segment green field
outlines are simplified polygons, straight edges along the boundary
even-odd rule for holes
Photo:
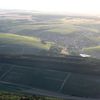
[[[96,46],[94,47],[84,48],[83,51],[84,52],[87,54],[91,55],[91,56],[96,58],[100,58],[100,46]]]
[[[79,30],[75,25],[71,24],[64,23],[60,23],[56,25],[53,25],[54,27],[50,29],[47,30],[47,32],[52,32],[58,34],[64,35],[69,34],[73,32],[75,32]]]
[[[7,34],[3,33],[0,33],[0,39],[4,39],[4,41],[2,40],[0,40],[0,44],[19,44],[17,43],[21,44],[25,44],[30,46],[37,47],[43,49],[49,50],[50,46],[51,48],[52,43],[48,42],[45,44],[41,43],[41,40],[39,38],[26,36],[19,35],[6,33]]]
[[[98,46],[94,47],[84,48],[83,51],[88,53],[99,52],[100,52],[100,46]]]

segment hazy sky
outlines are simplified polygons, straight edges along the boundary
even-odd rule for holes
[[[19,9],[32,10],[44,12],[53,13],[70,13],[81,14],[85,14],[100,15],[100,0],[0,0],[0,8],[5,9]]]

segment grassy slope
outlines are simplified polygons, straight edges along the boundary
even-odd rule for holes
[[[84,48],[83,51],[90,53],[95,52],[93,51],[97,52],[100,52],[100,46],[96,46],[94,47]]]
[[[49,23],[49,20],[45,22],[41,22],[39,23],[37,19],[36,22],[32,23],[34,22],[24,22],[24,25],[22,22],[14,21],[5,21],[1,22],[5,25],[4,26],[2,25],[0,26],[6,27],[6,26],[8,27],[7,32],[18,33],[22,33],[22,31],[24,32],[25,30],[32,31],[33,31],[33,34],[35,30],[39,31],[40,30],[45,32],[46,30],[47,34],[49,32],[62,35],[66,35],[70,33],[76,32],[80,32],[85,29],[85,31],[93,32],[94,33],[98,33],[100,32],[99,27],[99,23],[97,26],[97,22],[99,22],[94,20],[95,19],[78,18],[74,18],[74,17],[70,19],[65,18],[61,18],[55,21],[50,21]],[[90,24],[88,23],[92,23],[92,25]],[[42,19],[41,17],[40,19]]]
[[[33,24],[29,25],[31,24],[21,25],[17,25],[16,27],[16,25],[11,28],[12,33],[13,32],[17,32],[15,33],[20,32],[24,30],[34,30],[32,31],[37,30],[41,30],[39,29],[43,30],[44,28],[44,31],[49,32],[53,32],[59,34],[63,34],[61,35],[65,34],[63,35],[67,34],[77,31],[78,29],[73,25],[62,23],[57,24],[53,23],[47,24],[49,25],[44,25],[40,23],[40,25],[31,25]]]
[[[83,51],[84,52],[87,54],[91,55],[93,57],[100,59],[100,46],[96,46],[94,47],[84,48]]]
[[[35,31],[36,30],[40,30],[40,29],[45,32],[46,30],[47,34],[49,32],[53,33],[52,32],[56,34],[66,35],[70,33],[76,32],[80,32],[85,30],[86,31],[92,32],[95,33],[99,33],[100,32],[99,27],[98,29],[94,23],[93,21],[93,25],[92,28],[90,24],[87,23],[89,22],[83,22],[85,21],[81,22],[81,18],[80,20],[79,18],[77,23],[77,19],[72,18],[74,19],[71,20],[67,19],[66,21],[62,21],[61,19],[57,21],[59,23],[50,22],[52,23],[47,22],[46,24],[42,23],[41,25],[41,23],[37,24],[38,25],[28,23],[23,25],[21,24],[13,26],[12,27],[10,30],[13,32],[17,33],[21,33],[19,32],[26,30],[31,30]],[[84,29],[81,29],[82,28]]]
[[[48,23],[47,21],[45,25],[45,23],[40,23],[36,22],[36,24],[31,23],[27,23],[23,24],[21,23],[13,25],[9,25],[12,27],[8,28],[11,30],[12,34],[13,32],[18,33],[24,30],[34,30],[32,31],[37,30],[41,30],[39,29],[46,31],[47,32],[51,32],[64,35],[74,32],[78,31],[79,30],[76,26],[71,23],[67,23],[60,20],[62,19],[60,19],[58,20],[54,22],[55,21],[52,22],[51,20],[50,24],[48,20]]]
[[[35,47],[42,49],[46,49],[47,50],[51,47],[51,43],[48,42],[47,44],[42,44],[40,39],[38,38],[33,37],[23,36],[13,34],[7,33],[8,34],[0,33],[0,44],[24,44]],[[5,41],[2,40],[3,38],[4,40]]]

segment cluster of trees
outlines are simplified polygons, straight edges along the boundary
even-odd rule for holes
[[[22,94],[18,94],[5,92],[0,92],[0,100],[61,100],[61,99],[49,97],[42,96],[32,95],[28,96],[30,95],[27,96]]]

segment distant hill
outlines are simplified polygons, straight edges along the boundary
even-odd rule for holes
[[[93,47],[100,46],[100,18],[98,17],[80,16],[62,15],[64,16],[58,15],[52,15],[26,11],[19,11],[13,10],[11,11],[4,10],[0,11],[0,33],[7,34],[9,33],[14,35],[14,33],[18,41],[15,44],[15,36],[13,41],[12,36],[11,40],[8,42],[14,43],[8,46],[14,45],[13,47],[17,49],[13,49],[14,50],[20,51],[22,55],[23,50],[26,54],[28,52],[31,54],[33,54],[33,47],[35,47],[34,49],[36,54],[37,54],[36,52],[38,52],[39,55],[41,51],[39,50],[42,50],[42,55],[45,49],[47,51],[52,43],[47,43],[41,42],[42,40],[45,41],[49,41],[61,46],[67,48],[69,48],[69,52],[75,52],[79,53],[76,55],[78,55],[83,52],[81,51],[85,48],[88,48]],[[96,52],[92,52],[93,56],[93,57],[98,57],[100,54],[100,52],[95,51],[97,50],[92,50]],[[37,40],[39,41],[33,43],[32,36],[33,38],[35,37],[41,40]],[[21,49],[16,48],[19,47],[21,48]],[[7,41],[8,41],[8,39],[4,40]],[[94,56],[95,54],[98,56]],[[0,50],[3,51],[4,53],[4,50]],[[24,49],[22,49],[23,46]],[[20,39],[17,38],[22,38]],[[31,42],[30,40],[31,37]],[[1,49],[4,47],[0,48]],[[39,48],[38,50],[36,49]],[[27,52],[24,51],[26,50]],[[9,37],[8,35],[7,37]],[[30,51],[27,51],[28,50]]]

